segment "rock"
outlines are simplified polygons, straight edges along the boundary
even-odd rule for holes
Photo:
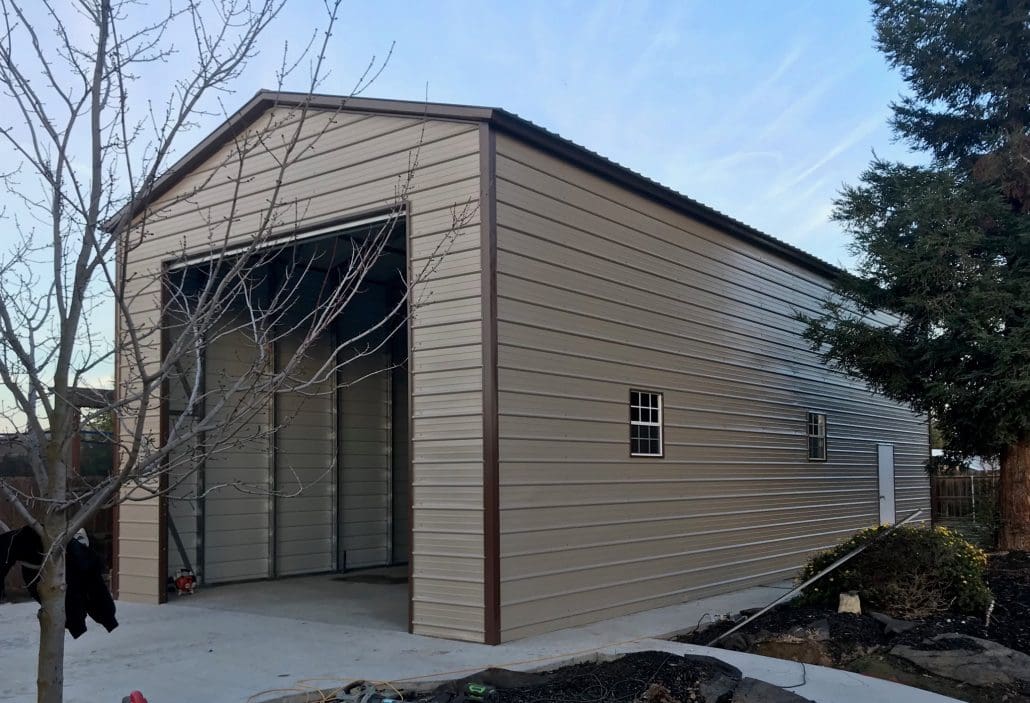
[[[991,641],[955,633],[946,633],[924,641],[932,649],[925,649],[903,645],[893,647],[890,653],[935,674],[974,686],[1008,685],[1017,682],[1030,683],[1030,655],[1013,650]]]
[[[809,640],[798,642],[770,641],[758,642],[753,648],[753,652],[761,655],[803,663],[826,666],[833,666],[833,661],[821,642]]]
[[[730,700],[730,695],[739,685],[741,678],[727,674],[720,673],[702,682],[699,686],[700,700],[706,703],[721,703]]]
[[[741,633],[737,632],[729,635],[718,642],[719,646],[725,649],[744,652],[749,651],[752,643],[748,637]]]
[[[794,693],[760,680],[749,678],[744,678],[733,693],[731,703],[811,703],[810,699],[804,698]]]
[[[918,626],[922,621],[910,621],[893,618],[885,614],[870,611],[869,615],[875,620],[883,625],[886,634],[900,634],[908,631]]]
[[[805,625],[799,625],[776,637],[771,639],[787,642],[799,642],[811,640],[821,642],[830,640],[830,628],[828,620],[824,618]]]
[[[707,662],[714,672],[701,682],[698,688],[699,699],[691,698],[691,703],[697,700],[703,703],[725,703],[730,700],[731,692],[735,690],[743,677],[739,669],[720,660],[709,657],[687,655],[688,659]]]
[[[830,640],[830,626],[828,620],[824,618],[814,621],[808,625],[808,629],[812,634],[812,638],[818,641],[826,641]]]
[[[861,614],[861,604],[859,595],[855,592],[849,592],[839,594],[839,602],[838,613],[846,613]]]
[[[672,695],[668,688],[658,683],[652,683],[644,693],[640,700],[646,703],[682,703],[680,700]]]

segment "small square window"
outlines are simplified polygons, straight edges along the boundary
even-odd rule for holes
[[[826,415],[822,413],[809,412],[807,415],[807,427],[808,459],[811,461],[825,461],[827,457]]]
[[[645,457],[663,457],[662,400],[662,395],[659,393],[635,390],[630,390],[630,449],[631,456]]]

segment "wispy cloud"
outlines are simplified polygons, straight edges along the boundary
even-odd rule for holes
[[[801,58],[807,45],[806,41],[796,41],[781,59],[774,71],[747,93],[741,101],[741,107],[749,107],[755,104],[765,97],[769,90],[775,86]]]
[[[830,219],[834,209],[832,203],[825,203],[814,210],[793,229],[790,234],[792,239],[795,243],[801,243],[810,238],[812,234],[830,224]]]
[[[816,82],[807,90],[791,102],[791,104],[761,130],[757,136],[758,141],[763,141],[780,133],[785,130],[796,129],[803,119],[819,106],[824,96],[837,86],[860,66],[863,61],[857,60],[846,64]]]
[[[886,113],[881,111],[859,123],[848,132],[822,156],[814,162],[788,178],[776,184],[767,194],[771,197],[777,196],[797,186],[829,164],[836,158],[854,146],[873,132],[884,125]]]

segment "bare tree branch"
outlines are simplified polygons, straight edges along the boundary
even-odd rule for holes
[[[0,401],[0,417],[24,436],[34,487],[28,492],[0,478],[0,496],[43,540],[45,560],[38,582],[42,600],[39,701],[60,702],[63,637],[64,545],[101,510],[122,502],[163,497],[196,501],[224,489],[250,494],[297,495],[327,473],[303,474],[286,462],[283,487],[238,480],[205,481],[204,465],[255,442],[268,442],[291,423],[293,414],[269,418],[269,398],[287,392],[308,403],[396,367],[397,361],[382,361],[390,340],[404,329],[412,312],[428,302],[426,286],[459,231],[475,217],[475,202],[457,204],[435,249],[415,271],[397,271],[393,294],[378,317],[343,333],[339,321],[367,292],[402,227],[419,162],[425,126],[411,126],[412,146],[383,221],[326,249],[295,247],[297,229],[310,220],[311,195],[296,188],[320,141],[345,129],[354,118],[312,103],[329,76],[327,56],[337,23],[340,0],[327,0],[324,30],[313,32],[295,53],[286,44],[275,77],[280,90],[306,69],[303,98],[270,108],[259,120],[234,130],[230,144],[174,193],[155,198],[155,187],[190,130],[213,117],[230,118],[222,103],[257,52],[260,40],[285,6],[285,0],[218,0],[150,5],[143,14],[133,0],[77,0],[64,5],[55,0],[0,0],[0,90],[8,108],[0,114],[0,143],[15,166],[0,176],[12,196],[3,213],[18,236],[0,256],[0,381],[11,400]],[[108,476],[87,480],[74,474],[71,454],[80,421],[115,416],[117,466]],[[75,406],[77,389],[114,364],[117,386],[116,398],[84,414]],[[167,232],[178,217],[199,223],[207,238],[166,245],[159,255],[143,255],[158,231]],[[212,374],[207,349],[239,339],[250,353],[235,374]],[[359,95],[376,81],[393,55],[393,45],[381,61],[373,57],[348,94]],[[132,94],[160,94],[144,77],[166,79],[165,97],[134,101]],[[117,325],[113,339],[96,317],[113,306]],[[154,424],[163,407],[170,411],[163,435]],[[189,37],[178,46],[170,37]]]

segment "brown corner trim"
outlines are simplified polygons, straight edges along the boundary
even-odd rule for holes
[[[167,464],[169,460],[166,456],[162,463],[162,468],[158,481],[158,546],[158,603],[162,604],[167,602],[168,555],[168,500],[165,494],[168,488]],[[165,316],[169,301],[169,295],[167,279],[167,267],[162,267],[161,304],[159,316],[161,359],[167,358],[170,342]],[[170,392],[168,380],[166,376],[162,381],[159,397],[159,424],[160,446],[164,447],[168,440],[169,430],[169,402]]]
[[[480,164],[481,194],[480,205],[482,266],[481,270],[482,292],[483,435],[484,541],[484,587],[485,624],[484,641],[488,644],[499,644],[501,640],[499,474],[497,343],[497,271],[496,178],[496,133],[486,122],[480,125]]]
[[[112,508],[112,530],[110,550],[111,561],[110,566],[110,589],[113,598],[117,600],[119,596],[120,540],[120,490],[114,496],[115,502]],[[117,475],[120,467],[119,459],[121,423],[116,412],[114,413],[112,433],[115,444],[112,453],[112,464],[111,469],[112,475]],[[115,381],[115,396],[114,401],[118,402],[118,394],[120,387],[120,355],[117,351],[119,347],[121,338],[120,331],[120,313],[116,312],[115,329],[116,348],[114,377]]]
[[[414,634],[414,563],[415,559],[414,500],[415,492],[414,431],[413,396],[414,392],[413,333],[413,324],[410,294],[406,310],[407,316],[407,363],[408,385],[407,399],[408,431],[408,536],[408,632]],[[405,228],[405,263],[408,283],[412,281],[411,237],[412,233],[411,223],[412,213],[410,203],[406,203],[404,216]]]
[[[119,596],[120,544],[120,488],[114,496],[115,503],[112,508],[112,532],[110,550],[111,559],[110,586],[112,597],[117,600]],[[115,352],[114,357],[114,385],[112,401],[116,406],[121,392],[121,342],[122,316],[116,305],[114,325]],[[120,450],[121,444],[120,433],[122,428],[118,413],[114,411],[112,433],[114,442],[111,471],[113,476],[118,475],[120,464]],[[119,235],[115,245],[115,281],[119,281],[121,269],[119,265],[120,259],[121,239]]]

